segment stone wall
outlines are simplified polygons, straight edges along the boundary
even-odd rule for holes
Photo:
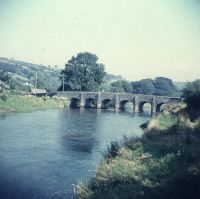
[[[182,99],[181,98],[160,96],[132,94],[126,93],[117,93],[95,92],[91,92],[71,91],[61,91],[57,93],[59,97],[65,98],[69,105],[70,106],[74,105],[77,106],[83,107],[94,106],[97,108],[107,108],[108,103],[111,102],[114,106],[115,110],[120,110],[124,109],[127,102],[131,102],[133,105],[133,111],[138,111],[142,112],[143,111],[143,107],[145,103],[149,103],[151,106],[151,113],[153,114],[160,111],[160,107],[164,104],[178,103],[182,101]]]

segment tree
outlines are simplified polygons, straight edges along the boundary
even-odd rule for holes
[[[8,96],[8,95],[7,91],[3,88],[2,89],[0,85],[0,98],[2,101],[6,101]]]
[[[86,52],[84,53],[80,53],[75,56],[72,57],[65,66],[65,69],[61,71],[61,80],[64,73],[64,88],[65,90],[78,91],[97,91],[99,87],[99,86],[103,81],[103,79],[106,73],[105,72],[104,65],[102,64],[97,63],[98,59],[98,57],[94,54],[88,53],[90,52]],[[61,85],[60,90],[62,90],[62,86]]]
[[[126,91],[126,93],[130,92],[128,93],[132,92],[131,84],[127,81],[123,80],[119,80],[110,84],[110,90],[111,92],[120,93],[125,93]]]
[[[99,91],[104,92],[110,92],[110,84],[106,82],[102,82],[99,87]]]
[[[143,79],[143,80],[132,82],[131,81],[132,87],[132,91],[134,94],[138,94],[151,95],[154,93],[154,81],[151,79]]]
[[[133,93],[138,94],[152,95],[169,96],[173,96],[175,93],[176,92],[175,87],[173,84],[172,80],[164,77],[156,77],[155,80],[151,79],[145,79],[138,81],[136,81],[131,83],[132,85]]]
[[[7,85],[5,84],[9,83],[10,79],[9,74],[4,71],[0,71],[0,100],[6,101],[7,99],[8,94],[7,93],[6,88],[7,90]]]
[[[3,71],[0,71],[0,80],[7,84],[9,83],[10,79],[10,77],[7,72]]]
[[[172,80],[164,77],[156,77],[154,81],[154,85],[155,89],[154,93],[155,95],[166,96],[170,96],[174,95],[175,91],[175,86],[173,84]]]
[[[200,79],[192,82],[189,82],[186,86],[184,90],[183,88],[183,93],[182,97],[184,97],[187,105],[186,111],[187,111],[192,119],[195,119],[199,117],[200,115]]]

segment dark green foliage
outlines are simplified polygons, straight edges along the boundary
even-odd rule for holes
[[[9,88],[9,86],[8,85],[10,81],[10,77],[9,77],[8,73],[4,72],[5,71],[0,71],[0,98],[2,101],[6,101],[8,96],[7,88],[8,90]]]
[[[104,83],[101,83],[99,87],[99,91],[104,92],[110,92],[110,84],[106,82],[102,82]]]
[[[154,81],[151,79],[143,79],[143,80],[132,82],[132,85],[133,93],[138,94],[152,95],[154,92]]]
[[[1,72],[0,70],[0,80],[6,84],[9,84],[9,82],[11,78],[8,74],[8,73],[2,70]]]
[[[200,140],[200,130],[199,125],[194,128],[190,128],[186,126],[177,125],[176,128],[172,127],[165,130],[151,130],[145,133],[142,138],[124,138],[123,142],[113,146],[121,146],[116,148],[112,146],[108,152],[111,155],[114,151],[114,155],[111,159],[108,154],[109,161],[104,161],[98,166],[96,175],[88,186],[84,185],[78,187],[75,199],[76,198],[84,199],[128,199],[132,198],[143,199],[147,199],[151,198],[156,199],[181,199],[200,198],[200,148],[199,144]]]
[[[173,84],[172,80],[164,77],[156,77],[154,81],[154,85],[155,89],[154,93],[155,95],[166,96],[172,96],[174,94],[175,90],[175,86]]]
[[[64,73],[65,84],[64,82],[64,88],[65,90],[78,91],[98,91],[98,89],[103,80],[104,76],[105,76],[104,65],[102,64],[97,63],[98,59],[98,57],[94,54],[88,53],[90,52],[86,52],[84,53],[80,53],[75,56],[72,57],[65,66],[65,69],[61,71],[61,80]],[[62,86],[61,85],[60,90],[62,90]]]
[[[51,70],[47,70],[46,72],[40,71],[37,72],[38,80],[37,84],[37,88],[41,88],[41,89],[45,88],[47,91],[48,92],[56,92],[58,89],[60,85],[59,76],[60,75],[59,72],[61,71],[56,71],[52,72]]]
[[[186,86],[186,87],[183,91],[183,96],[187,105],[186,111],[187,111],[192,119],[195,119],[200,116],[200,80],[196,80],[192,82],[189,82]]]
[[[5,89],[0,88],[0,98],[2,101],[6,101],[8,97],[8,95]]]
[[[119,142],[114,141],[116,142],[111,142],[111,143],[110,147],[109,147],[104,155],[104,158],[108,159],[111,158],[115,158],[116,157],[121,146],[121,143]]]
[[[138,94],[152,95],[165,96],[173,96],[178,93],[176,93],[175,87],[173,84],[172,80],[164,77],[156,77],[155,80],[149,79],[145,79],[138,81],[133,82],[131,83],[132,85],[133,93]]]
[[[110,74],[106,74],[103,80],[103,81],[99,87],[99,90],[103,92],[114,92],[121,93],[128,92],[132,92],[132,88],[130,83],[128,81],[122,80],[122,77],[120,76],[118,76]]]
[[[131,85],[128,81],[123,80],[119,80],[110,84],[110,92],[121,93],[131,93],[132,90]]]

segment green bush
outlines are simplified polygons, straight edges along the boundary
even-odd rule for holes
[[[3,89],[0,89],[0,98],[2,101],[6,101],[8,96],[7,92]]]
[[[186,110],[192,120],[193,120],[197,119],[200,115],[200,80],[196,80],[192,82],[189,82],[186,87],[183,91],[183,96],[185,99],[185,103],[186,101],[187,106]]]

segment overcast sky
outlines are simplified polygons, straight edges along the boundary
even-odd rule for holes
[[[61,68],[74,55],[80,52],[90,52],[94,53],[99,57],[99,61],[105,65],[107,72],[122,76],[129,80],[139,80],[143,78],[154,78],[157,76],[165,76],[177,81],[190,81],[200,77],[200,0],[0,0],[0,57],[6,57],[46,65],[57,65]]]

